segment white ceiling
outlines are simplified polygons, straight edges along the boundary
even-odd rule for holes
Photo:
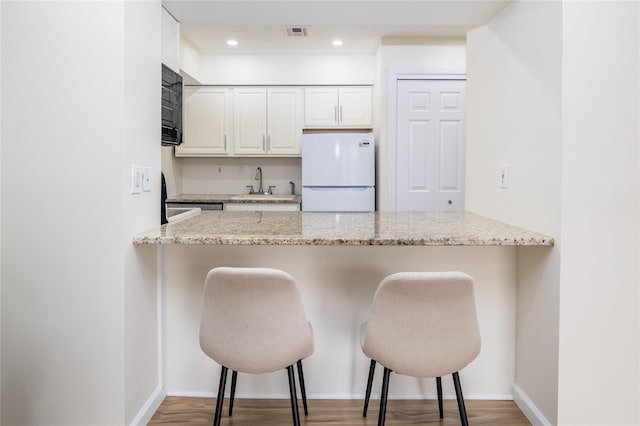
[[[182,35],[195,45],[202,53],[280,51],[285,50],[308,51],[372,51],[376,49],[382,37],[464,37],[467,31],[486,23],[508,4],[510,0],[318,0],[231,0],[219,1],[197,0],[163,0],[163,5],[180,23]],[[286,37],[284,27],[309,27],[309,37]],[[344,45],[339,48],[331,47],[331,41],[336,38],[344,39]],[[240,44],[232,49],[225,43],[228,38],[235,38]]]

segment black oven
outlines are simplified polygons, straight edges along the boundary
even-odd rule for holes
[[[182,91],[183,87],[182,78],[183,77],[162,63],[162,102],[161,109],[162,113],[161,134],[161,144],[164,146],[174,146],[182,143]]]

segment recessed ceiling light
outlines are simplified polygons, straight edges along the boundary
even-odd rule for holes
[[[236,46],[238,45],[238,41],[233,39],[230,39],[226,41],[226,44],[230,46]]]
[[[343,41],[338,39],[337,39],[332,42],[332,45],[338,47],[343,45]]]

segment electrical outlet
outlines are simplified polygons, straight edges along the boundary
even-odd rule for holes
[[[244,176],[245,172],[245,166],[243,165],[239,165],[238,168],[238,175],[240,176]]]
[[[223,167],[222,165],[218,165],[217,164],[216,169],[217,176],[222,176],[223,174]]]
[[[509,165],[507,164],[501,164],[500,167],[500,177],[499,184],[501,188],[505,188],[505,189],[509,187]]]
[[[131,194],[137,194],[142,192],[143,180],[143,169],[141,166],[133,165],[131,167],[131,188],[130,190]]]

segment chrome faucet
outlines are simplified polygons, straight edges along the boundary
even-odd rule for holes
[[[259,186],[257,192],[258,194],[262,194],[264,193],[262,175],[262,171],[261,167],[257,167],[256,174],[254,179],[257,180],[259,180]]]

